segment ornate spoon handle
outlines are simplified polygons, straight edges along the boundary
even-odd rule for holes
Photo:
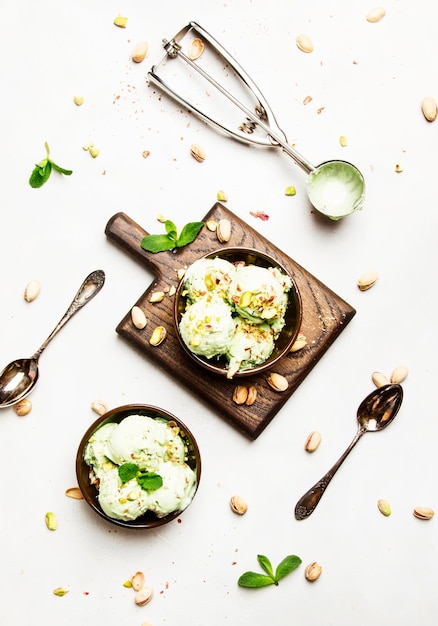
[[[101,270],[97,270],[89,274],[83,282],[66,312],[51,333],[33,356],[34,359],[38,359],[41,354],[48,344],[64,325],[70,320],[72,316],[88,302],[100,291],[104,284],[105,280],[105,273]]]
[[[341,465],[356,444],[364,433],[367,432],[366,429],[359,428],[353,440],[343,454],[327,473],[312,487],[298,500],[295,509],[295,518],[298,520],[302,520],[308,517],[312,514],[320,500],[330,482]]]

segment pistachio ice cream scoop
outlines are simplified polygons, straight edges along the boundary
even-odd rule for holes
[[[228,289],[236,269],[235,265],[225,259],[218,257],[213,258],[204,258],[196,260],[186,271],[184,279],[184,292],[190,302],[195,302],[201,298],[215,295],[225,299],[228,299]]]
[[[229,362],[227,378],[232,378],[236,372],[246,370],[264,362],[269,358],[273,351],[275,343],[274,338],[274,332],[271,326],[265,323],[255,325],[243,318],[239,318],[236,325],[235,332],[229,346],[228,357]]]
[[[210,300],[204,297],[189,305],[181,318],[179,325],[180,334],[186,346],[195,354],[209,358],[222,355],[227,352],[230,342],[234,332],[235,324],[230,306],[226,304],[223,300],[215,299]]]
[[[288,277],[273,269],[252,265],[239,265],[230,284],[230,297],[238,313],[243,317],[249,320],[254,324],[265,322],[271,323],[283,317],[286,311],[288,300],[287,292],[291,286],[291,282]]]
[[[89,466],[93,483],[98,487],[98,501],[104,513],[114,519],[127,521],[134,520],[148,512],[153,512],[159,519],[175,511],[182,511],[189,505],[196,491],[197,481],[195,472],[186,462],[186,448],[178,429],[172,423],[162,419],[154,419],[146,415],[133,414],[126,417],[119,423],[107,423],[96,430],[89,439],[84,449],[84,461]]]

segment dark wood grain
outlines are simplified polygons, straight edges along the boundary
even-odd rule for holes
[[[202,399],[243,433],[253,439],[258,437],[354,316],[356,311],[341,298],[254,229],[221,204],[217,202],[202,220],[218,221],[224,217],[232,222],[232,235],[228,245],[253,248],[272,256],[286,268],[294,278],[302,299],[303,315],[300,331],[307,339],[307,346],[298,352],[290,353],[276,365],[275,371],[287,378],[289,385],[285,392],[279,393],[272,390],[267,383],[267,373],[231,380],[210,373],[191,361],[180,345],[175,331],[173,311],[174,299],[168,295],[160,303],[150,303],[150,296],[153,291],[167,291],[170,286],[178,286],[177,271],[186,268],[198,258],[224,246],[217,241],[216,234],[204,227],[195,242],[175,252],[171,251],[154,254],[144,251],[140,244],[147,232],[124,213],[118,213],[108,221],[105,232],[109,240],[116,244],[153,272],[155,279],[136,302],[131,304],[126,315],[115,330],[137,349],[160,365],[167,374],[179,380],[197,397]],[[235,404],[231,398],[236,384],[255,385],[258,391],[257,401],[251,406]],[[148,321],[146,328],[141,331],[135,328],[131,320],[130,311],[134,303],[145,311]],[[165,341],[159,346],[151,346],[149,340],[154,328],[159,325],[165,326],[167,333]]]

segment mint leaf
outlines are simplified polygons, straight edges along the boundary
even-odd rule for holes
[[[29,179],[29,183],[32,188],[39,188],[49,179],[52,169],[64,175],[72,175],[72,170],[65,169],[57,165],[50,157],[50,150],[46,141],[45,145],[46,153],[46,158],[39,162],[33,170]]]
[[[293,555],[288,555],[290,556],[285,557],[276,568],[275,577],[276,585],[278,581],[298,567],[303,561],[297,556]]]
[[[258,555],[257,558],[258,561],[263,570],[274,580],[274,575],[272,566],[270,561],[267,557],[262,555]]]
[[[177,229],[176,225],[171,221],[170,220],[166,220],[165,224],[165,228],[167,235],[172,241],[176,242],[178,238]]]
[[[163,480],[161,476],[155,473],[151,472],[144,472],[137,476],[137,481],[141,488],[148,492],[158,490],[163,484]]]
[[[42,186],[48,179],[50,175],[52,166],[50,160],[46,159],[45,160],[36,165],[29,179],[29,183],[32,188],[38,188]]]
[[[121,465],[118,469],[118,473],[120,478],[123,483],[127,482],[136,476],[139,472],[139,468],[136,464],[132,463],[126,463]]]
[[[182,247],[194,241],[204,224],[203,222],[192,222],[185,225],[182,230],[179,236],[178,235],[176,225],[170,220],[166,220],[165,224],[166,234],[159,235],[159,234],[146,235],[141,242],[141,247],[145,250],[153,253],[157,253],[163,251],[171,250],[178,247]]]
[[[162,251],[174,249],[176,243],[166,235],[162,235],[147,235],[142,239],[141,243],[141,247],[145,250],[153,253],[157,253]]]
[[[275,583],[272,577],[262,574],[249,571],[241,575],[238,580],[238,585],[243,587],[258,588],[273,584]]]
[[[57,171],[62,174],[66,175],[70,175],[73,173],[72,170],[68,170],[61,167],[56,164],[52,161],[51,162],[53,169]]]
[[[190,222],[184,226],[178,238],[177,243],[177,247],[182,247],[194,241],[204,224],[203,222]]]
[[[266,574],[257,573],[250,571],[243,573],[238,580],[238,584],[239,586],[256,588],[266,586],[270,584],[278,585],[278,583],[282,578],[295,569],[302,563],[301,559],[294,555],[290,555],[284,558],[277,567],[274,575],[270,560],[265,555],[258,555],[257,559],[260,565]]]

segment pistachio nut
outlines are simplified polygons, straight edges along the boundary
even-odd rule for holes
[[[226,193],[222,190],[219,190],[217,193],[217,200],[221,202],[226,202],[228,201],[228,197]]]
[[[190,45],[189,56],[191,60],[195,60],[199,58],[202,54],[204,50],[205,46],[203,41],[199,38],[194,38],[196,39],[193,39]]]
[[[299,49],[303,52],[307,53],[311,53],[312,52],[314,48],[313,43],[309,36],[302,34],[301,34],[296,37],[296,44]]]
[[[54,512],[47,512],[45,515],[45,520],[47,528],[52,531],[56,530],[58,526],[57,518]]]
[[[378,388],[390,383],[390,381],[383,373],[376,371],[374,372],[373,372],[371,377],[373,382],[377,388]]]
[[[224,218],[224,219],[219,220],[216,230],[216,234],[218,239],[222,244],[228,242],[231,236],[231,224],[229,220]]]
[[[217,227],[217,222],[213,220],[209,220],[206,222],[206,226],[209,231],[214,232],[216,231]]]
[[[307,344],[307,340],[305,336],[304,335],[300,333],[292,345],[290,349],[290,352],[295,352],[299,351],[304,348]]]
[[[41,285],[40,281],[36,280],[31,280],[27,285],[25,288],[24,293],[24,298],[27,302],[31,302],[37,298],[39,294],[41,289]]]
[[[369,11],[366,17],[367,21],[371,23],[376,23],[382,20],[386,13],[385,9],[382,7],[376,7]]]
[[[258,394],[257,389],[254,385],[251,385],[248,389],[247,397],[245,401],[246,406],[251,406],[256,401],[257,397]]]
[[[361,291],[369,290],[376,282],[378,278],[378,273],[375,271],[368,271],[361,276],[358,280],[358,286]]]
[[[14,410],[17,415],[21,417],[26,415],[29,414],[32,409],[32,404],[30,400],[26,398],[25,398],[14,404]]]
[[[241,405],[246,403],[248,396],[248,389],[246,386],[242,385],[236,385],[233,392],[233,400],[236,404]]]
[[[277,373],[273,372],[268,376],[267,381],[270,387],[275,391],[280,392],[284,392],[288,387],[288,383],[287,379],[283,376]]]
[[[206,156],[205,152],[203,148],[197,144],[192,144],[191,149],[190,147],[190,152],[193,158],[199,162],[203,162],[204,161]]]
[[[145,576],[143,572],[139,571],[137,571],[132,577],[131,579],[132,587],[135,591],[139,591],[143,588],[145,581]]]
[[[91,403],[91,407],[94,412],[99,415],[103,415],[108,411],[108,407],[106,403],[102,400],[96,400]]]
[[[147,319],[145,314],[143,310],[138,306],[136,305],[131,308],[131,319],[133,324],[137,329],[141,330],[145,328],[147,324]]]
[[[148,587],[144,587],[135,593],[135,603],[139,606],[143,606],[149,602],[152,598],[154,593],[152,588]]]
[[[128,20],[128,17],[118,16],[114,19],[114,25],[121,28],[126,28]]]
[[[428,520],[432,519],[434,515],[434,510],[428,507],[418,506],[414,508],[413,513],[416,518],[427,521]]]
[[[230,504],[231,510],[235,513],[239,515],[243,515],[247,512],[248,506],[244,500],[239,496],[237,495],[233,495],[230,500]]]
[[[71,487],[66,490],[65,493],[66,496],[73,499],[83,499],[83,495],[79,487]]]
[[[53,590],[53,594],[59,597],[61,597],[65,595],[69,592],[69,589],[66,587],[60,587],[62,586],[58,587]]]
[[[317,431],[312,431],[308,436],[306,439],[304,448],[308,452],[312,452],[316,450],[319,446],[322,438],[320,433]]]
[[[157,346],[161,344],[164,340],[167,334],[167,333],[166,329],[162,326],[157,326],[154,330],[149,341],[150,345],[155,346]]]
[[[309,582],[313,582],[317,580],[320,576],[322,572],[322,568],[317,562],[313,562],[306,566],[305,571],[305,577]]]
[[[387,517],[391,515],[391,509],[390,505],[388,501],[384,499],[379,499],[377,503],[377,506],[382,515],[387,516]]]
[[[409,372],[408,368],[405,366],[401,365],[396,367],[391,374],[390,378],[390,382],[393,383],[399,384],[403,382],[407,377]]]
[[[154,291],[156,292],[152,292],[152,293],[149,300],[152,303],[156,303],[160,302],[164,299],[165,295],[166,294],[162,291]]]
[[[421,103],[421,109],[426,120],[432,123],[437,118],[438,112],[438,107],[436,102],[433,98],[429,97],[424,97]]]
[[[147,54],[148,50],[148,43],[145,41],[144,41],[137,43],[134,47],[131,57],[134,62],[137,63],[141,63],[145,58]]]

